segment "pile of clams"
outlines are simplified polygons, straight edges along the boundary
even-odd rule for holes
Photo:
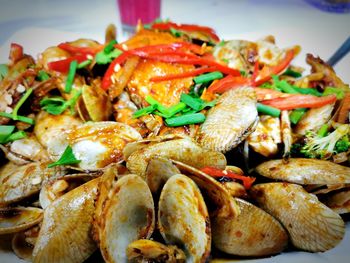
[[[58,117],[48,116],[38,116],[37,132],[39,136],[35,139],[45,146],[44,153],[53,159],[61,154],[63,145],[71,145],[77,156],[81,149],[98,149],[75,167],[47,168],[47,163],[35,161],[19,165],[12,161],[3,166],[0,171],[0,235],[10,235],[12,239],[12,249],[19,258],[33,262],[123,262],[206,262],[223,252],[226,258],[275,256],[290,247],[312,252],[322,252],[332,249],[344,238],[345,224],[339,213],[349,213],[348,196],[350,177],[350,168],[325,161],[306,159],[274,160],[262,163],[255,168],[258,178],[255,184],[249,189],[244,189],[238,182],[217,181],[200,169],[208,166],[242,173],[238,167],[228,166],[225,155],[220,152],[204,148],[190,137],[175,135],[161,136],[141,140],[137,132],[128,126],[113,122],[88,123],[83,124],[66,119],[72,117],[63,115]],[[62,138],[50,139],[63,126],[66,130]],[[44,129],[49,121],[56,121],[55,129]],[[115,157],[111,160],[104,158],[105,154]]]

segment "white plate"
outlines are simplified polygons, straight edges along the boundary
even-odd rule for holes
[[[269,34],[276,36],[277,46],[286,47],[298,44],[302,47],[302,52],[294,62],[295,65],[305,66],[305,53],[312,53],[321,57],[327,59],[331,54],[346,38],[346,34],[339,34],[331,39],[316,32],[310,32],[300,29],[291,28],[285,29],[277,28],[267,32],[253,32],[227,37],[224,39],[240,39],[255,40]],[[35,57],[46,48],[62,42],[74,40],[78,38],[91,38],[100,41],[104,40],[90,34],[79,35],[69,32],[64,32],[50,29],[30,27],[17,32],[11,37],[5,43],[0,49],[0,63],[6,62],[7,60],[10,43],[13,42],[23,45],[25,53],[31,54]],[[322,253],[292,252],[285,252],[273,257],[254,260],[246,260],[252,263],[277,262],[280,263],[288,263],[303,262],[314,263],[331,262],[344,263],[349,262],[350,254],[349,243],[350,245],[350,223],[348,222],[345,236],[341,243],[332,250]],[[11,252],[9,240],[1,236],[0,243],[0,263],[9,263],[26,262],[19,259]],[[336,70],[338,74],[346,83],[350,83],[350,72],[349,68],[350,62],[350,54],[337,65]],[[218,263],[222,260],[214,260]]]

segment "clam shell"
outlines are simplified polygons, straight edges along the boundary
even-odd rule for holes
[[[152,195],[145,181],[139,176],[130,174],[122,177],[113,185],[109,192],[106,200],[102,209],[102,217],[99,228],[99,244],[102,255],[106,262],[127,262],[126,250],[129,243],[142,238],[149,238],[154,230],[155,222],[155,216],[154,205]]]
[[[250,133],[254,131],[258,121],[258,115],[256,105],[256,96],[253,88],[246,87],[236,89],[232,89],[221,95],[217,104],[208,111],[205,122],[201,126],[199,131],[196,136],[198,143],[205,148],[222,152],[226,152],[234,148],[246,138]]]
[[[155,156],[161,156],[165,158],[169,158],[183,162],[193,166],[199,168],[207,166],[212,166],[220,168],[225,168],[226,164],[226,160],[225,156],[221,153],[204,149],[197,144],[189,138],[184,138],[182,139],[172,140],[149,145],[133,152],[129,157],[126,164],[128,169],[133,173],[140,175],[143,178],[145,178],[145,174],[149,160]]]
[[[339,214],[343,214],[348,213],[350,212],[350,188],[347,188],[335,193],[332,193],[328,195],[324,202],[325,204],[326,205],[334,211]]]
[[[186,262],[205,262],[210,254],[211,241],[210,222],[206,205],[200,191],[194,182],[189,178],[184,175],[178,174],[169,178],[162,190],[159,203],[158,222],[159,230],[167,244],[177,245],[184,248],[187,258]]]
[[[42,184],[47,179],[61,176],[62,172],[59,167],[51,168],[47,168],[47,164],[34,163],[30,163],[26,165],[20,166],[15,165],[11,162],[1,167],[0,172],[0,206],[2,206],[16,202],[22,200],[35,194],[39,192]]]
[[[185,262],[186,258],[185,253],[180,249],[175,246],[167,246],[161,243],[151,240],[144,239],[140,239],[133,242],[128,246],[127,251],[128,262],[158,262],[173,263],[177,262],[178,263]]]
[[[19,232],[14,235],[12,239],[11,246],[12,244],[12,249],[16,255],[18,257],[22,259],[27,261],[32,262],[32,254],[33,250],[39,231],[39,227],[36,226],[27,230],[24,232]]]
[[[87,121],[92,121],[96,122],[103,121],[107,121],[112,114],[112,105],[109,98],[107,94],[103,89],[96,85],[92,87],[93,86],[84,85],[82,89],[82,94],[78,102],[78,113],[82,120]]]
[[[96,197],[99,178],[96,178],[63,195],[57,199],[45,209],[43,222],[33,252],[33,262],[37,263],[40,262],[72,262],[81,263],[91,255],[96,249],[96,245],[91,236],[91,232],[94,209],[94,200]]]
[[[261,164],[256,167],[256,171],[260,174],[266,177],[279,180],[300,184],[335,184],[350,183],[350,168],[328,161],[320,160],[316,159],[298,158],[290,158],[286,164],[283,160],[273,160],[265,162]]]
[[[259,206],[280,221],[289,233],[292,244],[296,247],[303,250],[314,252],[322,252],[333,248],[341,241],[345,233],[345,224],[341,217],[319,201],[316,196],[308,193],[300,185],[285,183],[268,183],[252,186],[251,193],[257,202]]]
[[[182,174],[184,174],[193,180],[198,186],[202,191],[203,195],[208,198],[213,205],[208,207],[210,211],[210,217],[220,217],[232,219],[239,214],[239,208],[237,204],[223,185],[222,185],[214,179],[205,173],[193,167],[178,161],[172,160],[173,163],[178,167]]]
[[[92,123],[86,123],[71,130],[67,131],[67,137],[66,139],[71,146],[75,157],[81,161],[78,165],[81,169],[92,170],[102,168],[112,163],[115,163],[123,161],[122,151],[125,145],[130,142],[140,140],[142,139],[141,135],[133,128],[125,124],[116,122],[94,122]]]
[[[178,168],[168,159],[167,159],[160,157],[153,157],[149,162],[146,171],[146,181],[152,193],[157,193],[162,187],[168,179],[172,176],[176,174],[180,174],[180,172]]]
[[[42,221],[43,215],[43,210],[38,208],[30,207],[16,207],[12,208],[0,208],[0,235],[12,233],[16,233],[27,229],[37,224]]]
[[[239,198],[235,198],[240,210],[239,215],[229,220],[218,217],[213,219],[213,244],[220,250],[229,254],[244,256],[265,256],[279,253],[287,246],[288,236],[282,225],[273,217],[261,209]]]

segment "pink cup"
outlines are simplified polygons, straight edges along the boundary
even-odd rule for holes
[[[121,22],[124,29],[132,29],[136,26],[139,18],[143,24],[149,23],[160,17],[160,4],[161,0],[118,0],[117,3],[119,7],[119,11],[121,18]]]

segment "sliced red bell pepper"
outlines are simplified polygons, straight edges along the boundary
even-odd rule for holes
[[[247,189],[249,189],[252,185],[256,179],[255,177],[250,177],[234,173],[230,171],[224,170],[219,169],[214,167],[205,167],[201,169],[201,171],[215,178],[225,177],[230,178],[235,180],[239,180],[243,182],[243,186]]]
[[[150,81],[157,82],[165,81],[169,80],[185,78],[189,77],[193,77],[207,72],[211,72],[216,71],[216,68],[214,67],[202,67],[194,70],[182,73],[177,74],[173,74],[162,76],[158,76],[150,78]]]
[[[84,55],[80,54],[82,55],[78,55],[72,56],[62,60],[50,62],[48,64],[48,68],[51,70],[63,73],[67,73],[69,71],[70,63],[75,60],[79,63],[80,63],[86,60],[87,59],[87,55],[86,54]]]
[[[235,77],[231,75],[227,75],[225,78],[221,79],[209,86],[208,91],[208,92],[215,93],[223,93],[228,90],[234,88],[236,88],[240,86],[249,85],[251,80],[242,76],[237,76]]]
[[[66,42],[58,44],[58,47],[68,52],[73,55],[81,54],[90,55],[94,55],[102,49],[103,47],[102,45],[98,47],[83,47],[75,46],[67,42]]]
[[[276,90],[266,88],[262,88],[256,87],[254,89],[256,93],[258,102],[259,101],[263,101],[275,99],[282,97],[287,97],[295,95],[281,92]]]
[[[333,94],[326,96],[319,97],[311,95],[293,94],[291,96],[278,98],[270,100],[263,101],[260,103],[282,110],[289,110],[299,108],[316,108],[321,107],[325,105],[333,103],[337,101],[336,95]]]
[[[290,63],[293,59],[295,55],[295,53],[293,49],[287,51],[285,57],[275,66],[270,67],[268,66],[263,67],[263,69],[259,72],[254,80],[254,81],[253,85],[258,86],[268,81],[272,78],[272,75],[276,75],[280,73],[288,67]]]
[[[130,53],[129,53],[125,51],[123,53],[112,61],[108,67],[108,68],[104,76],[103,77],[101,85],[102,89],[107,90],[112,84],[112,80],[111,78],[115,71],[115,67],[119,64],[120,65],[124,63],[126,59],[130,56]]]
[[[9,56],[10,61],[14,64],[18,61],[23,57],[23,47],[20,45],[16,43],[11,43],[10,49]]]
[[[214,41],[218,42],[221,40],[220,39],[216,34],[215,30],[209,27],[196,25],[190,24],[178,24],[171,22],[166,22],[164,23],[156,23],[152,25],[152,28],[155,29],[168,31],[169,30],[172,28],[178,30],[180,30],[190,32],[195,32],[195,31],[199,32],[203,32],[209,35]]]

